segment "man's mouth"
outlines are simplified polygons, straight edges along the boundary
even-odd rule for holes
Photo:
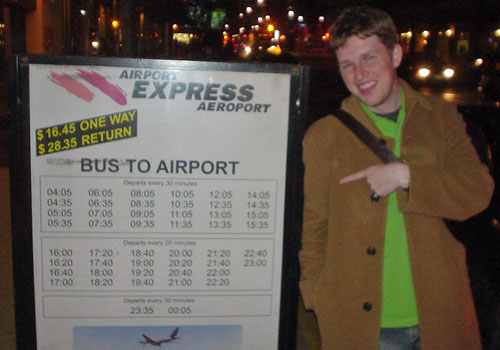
[[[361,92],[361,93],[365,94],[370,92],[370,88],[371,89],[376,85],[376,81],[374,80],[372,80],[358,85],[359,89]]]

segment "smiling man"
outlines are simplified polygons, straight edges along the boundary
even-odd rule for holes
[[[342,12],[330,30],[330,45],[336,55],[341,75],[351,95],[342,102],[342,107],[364,125],[395,153],[403,162],[383,164],[354,134],[332,115],[320,119],[310,127],[303,141],[305,171],[304,192],[305,196],[301,260],[301,290],[306,308],[314,310],[318,318],[323,350],[425,350],[480,349],[481,345],[467,273],[464,247],[448,231],[442,218],[463,220],[478,213],[487,207],[493,191],[493,182],[486,167],[482,165],[466,133],[465,125],[455,106],[417,92],[397,77],[397,69],[402,59],[402,49],[398,42],[398,35],[392,19],[383,11],[364,6],[350,8]],[[374,192],[382,199],[376,201],[369,200]]]

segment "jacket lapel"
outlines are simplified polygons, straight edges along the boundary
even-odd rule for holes
[[[351,95],[351,96],[344,100],[341,107],[352,115],[361,123],[372,133],[379,138],[382,138],[383,136],[381,132],[362,108],[357,98]]]

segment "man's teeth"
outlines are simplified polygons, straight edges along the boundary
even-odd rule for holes
[[[372,81],[359,85],[360,89],[364,90],[373,87],[376,83],[375,81]]]

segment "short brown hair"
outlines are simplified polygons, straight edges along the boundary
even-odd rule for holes
[[[329,42],[330,48],[334,51],[345,44],[350,37],[354,35],[362,38],[366,38],[376,34],[385,46],[392,50],[399,40],[399,36],[395,25],[391,17],[385,11],[375,8],[367,6],[354,6],[346,9],[342,11],[330,28],[330,38]]]

